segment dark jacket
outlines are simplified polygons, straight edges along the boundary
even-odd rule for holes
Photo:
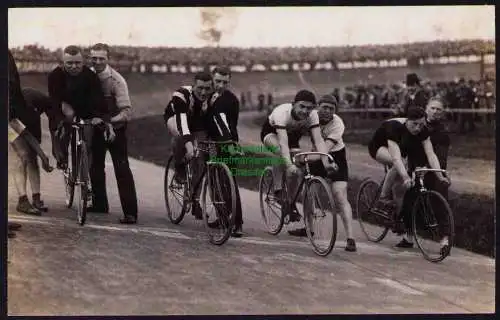
[[[402,96],[402,101],[400,101],[402,108],[402,112],[403,112],[402,116],[406,116],[408,109],[412,107],[420,107],[425,109],[426,106],[429,99],[429,94],[422,88],[418,88],[414,95],[411,95],[407,90]]]
[[[20,79],[17,67],[14,58],[8,49],[8,75],[9,87],[8,104],[9,117],[9,121],[15,118],[19,118],[20,121],[24,123],[23,118],[25,117],[24,113],[26,113],[26,105],[21,89]]]
[[[109,121],[110,117],[110,113],[104,96],[99,78],[90,68],[84,66],[82,72],[77,76],[71,76],[66,73],[62,67],[58,66],[48,75],[48,88],[49,96],[60,110],[63,101],[73,107],[76,116],[84,119],[88,119],[96,117],[101,118],[105,121]]]
[[[230,128],[231,134],[231,139],[235,141],[239,141],[239,138],[237,128],[238,121],[240,108],[238,99],[231,91],[227,90],[211,103],[212,107],[219,112],[225,114]]]
[[[40,123],[40,116],[43,112],[47,115],[49,122],[49,128],[51,131],[55,131],[59,123],[63,118],[62,112],[61,111],[50,97],[38,90],[29,87],[22,89],[23,95],[26,102],[27,108],[31,110],[31,114],[35,117],[33,122]]]

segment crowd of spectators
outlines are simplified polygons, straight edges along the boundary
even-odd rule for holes
[[[457,81],[439,82],[431,82],[427,81],[421,83],[421,89],[425,92],[427,97],[440,97],[449,111],[448,118],[452,123],[456,124],[459,131],[463,133],[475,131],[475,123],[479,121],[484,121],[491,124],[494,119],[494,113],[488,113],[484,114],[474,113],[452,112],[458,109],[469,109],[472,111],[475,109],[488,109],[494,112],[496,108],[495,93],[495,81],[491,79],[473,80],[466,80],[462,78]],[[334,88],[333,94],[341,103],[342,109],[390,109],[390,112],[381,112],[359,113],[362,118],[385,118],[396,115],[401,114],[403,96],[407,93],[404,85],[399,84],[387,85],[369,85],[365,86],[361,85],[352,87],[340,88]]]
[[[111,46],[111,59],[116,63],[128,65],[143,63],[157,63],[173,65],[190,65],[216,64],[247,65],[260,64],[265,65],[302,62],[329,62],[336,63],[356,61],[369,61],[392,60],[449,56],[466,56],[486,54],[495,54],[495,42],[491,40],[460,40],[458,41],[439,41],[386,45],[373,45],[330,47],[293,47],[279,48],[275,47],[261,48],[215,47],[189,48],[159,47]],[[45,61],[59,61],[62,48],[53,51],[38,45],[26,45],[25,47],[10,48],[16,60]]]

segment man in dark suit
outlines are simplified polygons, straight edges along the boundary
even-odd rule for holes
[[[210,100],[210,107],[226,115],[231,134],[231,140],[238,142],[239,140],[237,128],[239,114],[239,102],[237,98],[228,88],[230,83],[231,75],[229,68],[225,67],[218,67],[213,70],[213,78],[215,91]],[[235,177],[233,176],[236,188],[236,200],[235,227],[232,234],[233,237],[242,237],[242,227],[243,221],[240,195],[238,185]]]
[[[429,94],[425,90],[420,84],[420,80],[417,74],[413,73],[409,73],[406,78],[406,88],[404,92],[401,97],[400,108],[398,116],[405,116],[409,108],[414,107],[418,107],[425,108],[426,105],[429,98]]]

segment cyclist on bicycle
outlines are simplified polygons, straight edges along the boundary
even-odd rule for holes
[[[170,134],[174,137],[173,146],[176,173],[175,178],[176,182],[181,184],[185,182],[186,177],[185,164],[184,158],[187,162],[194,157],[194,140],[205,140],[214,135],[213,128],[217,128],[218,136],[228,140],[231,138],[231,131],[225,113],[214,112],[213,108],[209,108],[209,101],[214,91],[214,87],[212,75],[206,72],[200,72],[195,75],[193,86],[183,86],[174,92],[170,101],[167,105],[164,112],[164,120]],[[202,211],[199,203],[194,203],[192,210],[193,215],[200,220],[202,219]]]
[[[342,138],[345,128],[344,122],[336,113],[336,109],[338,105],[338,100],[332,95],[323,95],[318,102],[318,113],[321,135],[324,142],[317,145],[326,147],[322,150],[312,150],[330,154],[333,158],[335,163],[339,169],[335,171],[332,170],[328,171],[319,160],[312,162],[310,166],[311,174],[326,178],[332,183],[331,187],[334,200],[338,210],[341,214],[347,238],[345,250],[353,253],[357,250],[352,228],[352,208],[349,202],[347,194],[348,170],[345,145]],[[305,228],[289,231],[290,235],[306,236]],[[309,159],[319,158],[319,156],[311,156]]]
[[[55,68],[48,76],[48,89],[49,95],[65,118],[66,122],[71,122],[75,117],[85,120],[91,120],[92,125],[97,125],[106,123],[109,139],[112,140],[114,135],[113,129],[109,122],[109,114],[106,102],[98,76],[89,68],[83,64],[83,54],[81,48],[72,45],[67,47],[63,50],[63,65]],[[56,160],[58,168],[65,169],[67,165],[68,157],[68,148],[70,140],[71,126],[66,123],[61,123],[57,131],[61,146],[60,154]],[[92,157],[92,148],[93,126],[85,126],[83,139],[87,145],[89,161],[89,166],[91,169]]]
[[[286,171],[287,177],[297,177],[300,172],[299,168],[293,164],[290,155],[290,149],[295,148],[299,148],[299,143],[300,139],[305,132],[309,130],[315,146],[322,142],[319,126],[319,121],[317,111],[313,111],[316,107],[316,99],[314,94],[307,90],[301,90],[295,95],[294,102],[282,104],[276,107],[269,116],[267,120],[264,124],[261,131],[261,140],[263,144],[273,152],[281,157],[285,163],[276,165],[273,169],[273,173],[276,189],[274,195],[281,200],[282,188],[281,184],[283,171]],[[282,208],[283,212],[289,215],[290,222],[300,221],[300,216],[295,205],[291,208]],[[287,179],[289,194],[291,197],[296,191],[297,184],[292,182],[291,179]],[[326,158],[322,157],[324,165],[331,168],[328,164]],[[324,146],[318,148],[318,150],[325,150]]]
[[[383,208],[393,203],[391,199],[393,187],[399,175],[405,189],[412,187],[412,182],[407,169],[403,160],[414,155],[410,152],[421,144],[423,148],[428,162],[431,168],[436,169],[440,169],[440,165],[429,136],[429,131],[426,126],[426,114],[425,110],[419,107],[413,107],[408,109],[407,118],[393,118],[385,121],[376,131],[368,146],[370,156],[378,162],[390,168],[383,183],[378,201],[375,206]],[[400,247],[407,248],[413,246],[411,239],[409,234],[405,234],[402,241],[395,246]],[[436,173],[437,179],[445,183],[449,183],[448,179],[441,173]],[[393,197],[397,201],[396,206],[396,210],[400,210],[401,206],[401,199]]]

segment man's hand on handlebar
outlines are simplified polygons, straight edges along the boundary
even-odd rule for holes
[[[244,154],[241,150],[241,147],[239,145],[235,144],[230,144],[227,149],[230,156],[244,156]]]
[[[329,163],[325,168],[328,175],[329,176],[338,172],[339,168],[338,166],[335,162],[331,162],[333,163]]]
[[[405,177],[407,178],[404,178],[402,186],[407,190],[411,188],[412,186],[413,188],[413,180],[409,177]]]
[[[296,175],[300,173],[300,169],[297,165],[293,164],[289,164],[288,166],[287,164],[287,171],[289,175]]]
[[[105,122],[100,118],[94,117],[96,118],[92,118],[91,120],[91,124],[94,126],[100,125],[101,124]]]
[[[451,185],[451,181],[449,177],[443,175],[439,175],[438,178],[439,182],[446,186],[450,186]]]

